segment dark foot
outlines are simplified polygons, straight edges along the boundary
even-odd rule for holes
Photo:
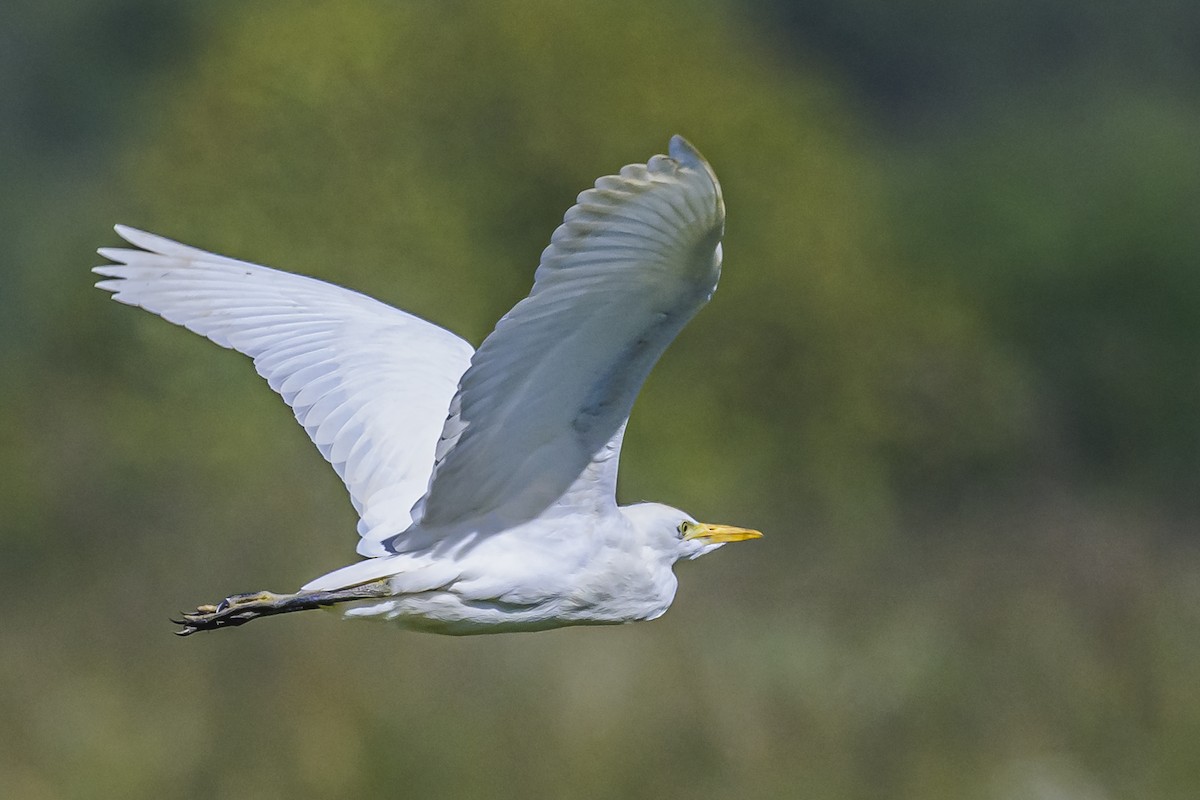
[[[219,628],[239,626],[259,617],[300,609],[293,604],[299,595],[279,595],[269,592],[261,592],[232,595],[215,605],[209,604],[200,605],[194,612],[181,612],[182,619],[171,619],[175,623],[184,626],[176,635],[185,636],[204,630],[214,630]]]
[[[181,619],[171,621],[184,627],[175,633],[183,637],[201,631],[240,626],[260,617],[313,609],[338,603],[391,596],[389,580],[383,579],[350,588],[326,592],[302,592],[294,594],[280,594],[264,591],[229,596],[216,605],[208,604],[198,606],[194,612],[181,612]]]

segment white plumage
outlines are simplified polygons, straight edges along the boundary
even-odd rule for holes
[[[295,595],[241,594],[184,616],[184,633],[239,624],[259,616],[341,602],[348,615],[392,618],[409,627],[447,633],[475,633],[650,619],[664,613],[675,593],[672,563],[760,533],[730,526],[701,525],[683,512],[657,504],[617,507],[614,490],[621,439],[635,396],[657,358],[714,291],[720,271],[724,208],[718,183],[708,163],[681,137],[672,138],[669,153],[602,179],[578,198],[542,255],[531,293],[502,318],[478,350],[440,327],[345,288],[209,253],[119,225],[116,232],[138,249],[101,248],[100,254],[116,263],[95,268],[116,300],[143,308],[251,357],[257,370],[282,397],[345,483],[360,517],[358,553],[369,558],[310,581]]]

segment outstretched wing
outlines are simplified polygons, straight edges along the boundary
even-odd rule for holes
[[[623,168],[619,175],[600,178],[568,212],[543,253],[531,294],[503,317],[475,355],[461,382],[437,447],[437,461],[421,513],[423,528],[437,528],[489,514],[510,523],[534,518],[555,503],[594,509],[615,506],[615,483],[621,437],[636,394],[661,353],[712,294],[719,278],[724,206],[714,173],[698,152],[680,136],[672,138],[667,156]]]
[[[111,292],[117,301],[140,307],[253,358],[256,369],[285,400],[320,451],[344,481],[361,518],[359,552],[365,555],[383,554],[380,541],[409,527],[411,506],[424,494],[449,403],[473,353],[470,345],[448,331],[361,294],[324,282],[216,255],[120,225],[116,232],[139,249],[101,248],[99,254],[117,263],[94,268],[107,278],[96,285]]]

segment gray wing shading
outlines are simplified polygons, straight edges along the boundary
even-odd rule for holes
[[[600,178],[568,212],[543,253],[531,294],[504,316],[474,356],[454,398],[436,450],[436,462],[428,493],[416,511],[426,530],[488,515],[512,523],[534,518],[555,503],[592,508],[615,506],[615,481],[622,433],[636,395],[660,354],[714,292],[720,271],[724,208],[718,181],[704,158],[680,136],[672,138],[668,155],[623,168],[619,175]]]

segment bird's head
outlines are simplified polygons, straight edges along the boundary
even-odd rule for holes
[[[714,551],[727,543],[759,538],[763,535],[760,531],[733,526],[698,522],[690,515],[678,509],[656,503],[642,503],[621,508],[627,517],[649,546],[666,555],[672,562],[682,559],[690,560]]]

